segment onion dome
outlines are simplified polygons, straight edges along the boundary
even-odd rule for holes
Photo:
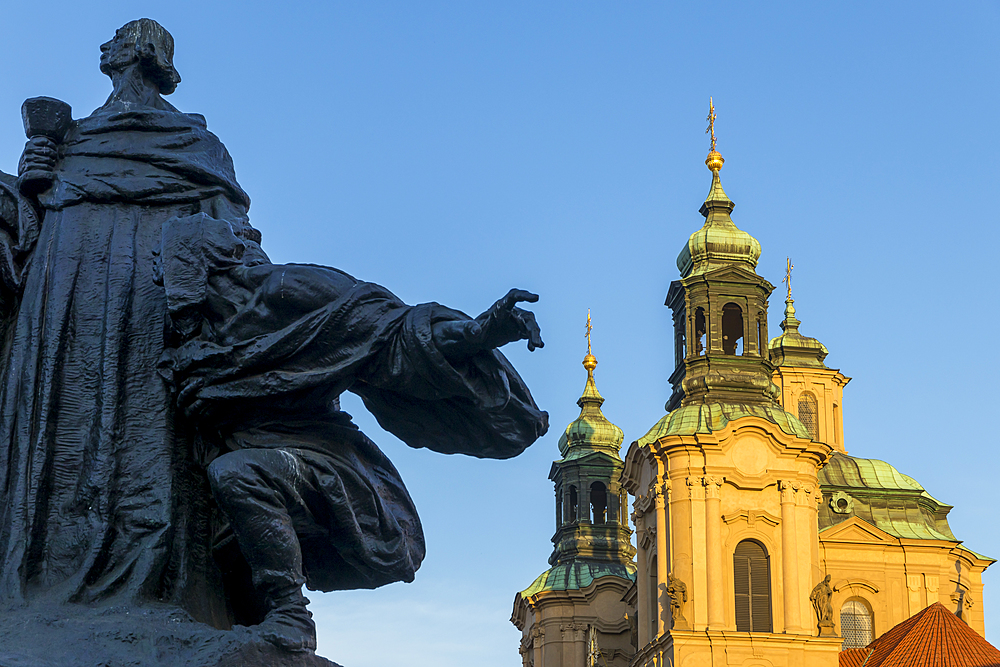
[[[604,399],[597,390],[594,378],[594,370],[599,362],[589,351],[582,362],[587,372],[587,379],[584,390],[577,403],[581,410],[580,416],[568,425],[558,444],[560,454],[565,458],[571,458],[575,456],[601,450],[618,455],[624,436],[623,431],[604,416],[601,410]]]
[[[677,259],[677,265],[682,277],[704,272],[727,265],[741,265],[751,270],[755,270],[762,247],[754,237],[738,228],[731,219],[730,215],[735,206],[723,190],[719,174],[725,160],[715,149],[713,140],[713,147],[706,159],[706,164],[713,174],[710,191],[699,211],[706,219],[702,228],[692,234]]]

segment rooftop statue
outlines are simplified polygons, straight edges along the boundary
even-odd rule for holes
[[[181,113],[164,99],[181,80],[172,63],[173,37],[154,20],[128,22],[101,49],[100,69],[111,77],[113,90],[106,103],[86,118],[71,121],[67,105],[43,97],[27,101],[23,110],[29,140],[19,163],[19,178],[0,173],[0,320],[4,374],[0,383],[0,573],[0,607],[29,609],[42,604],[105,607],[166,605],[219,630],[242,624],[281,651],[311,652],[316,632],[300,591],[369,588],[412,578],[425,553],[417,511],[391,463],[339,407],[340,393],[356,392],[383,427],[411,446],[488,458],[515,457],[547,430],[547,414],[537,408],[521,378],[496,348],[523,339],[532,350],[543,345],[534,316],[517,305],[538,300],[535,294],[514,289],[476,319],[434,303],[408,307],[386,289],[324,266],[271,264],[248,217],[250,199],[237,182],[231,157],[200,115]]]

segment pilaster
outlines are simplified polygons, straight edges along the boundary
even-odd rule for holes
[[[708,628],[714,630],[721,630],[726,628],[724,586],[725,578],[722,555],[723,548],[722,534],[721,491],[724,477],[706,476],[703,480],[706,497],[705,504],[706,520],[706,584],[708,607]]]
[[[797,632],[802,631],[799,576],[797,557],[796,502],[799,485],[793,482],[781,481],[779,485],[782,524],[781,529],[782,551],[782,582],[785,632]]]

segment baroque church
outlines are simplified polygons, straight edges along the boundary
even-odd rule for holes
[[[995,560],[968,549],[952,532],[946,519],[951,507],[935,499],[917,482],[886,462],[849,456],[844,440],[842,398],[850,378],[824,363],[828,352],[822,342],[800,334],[791,292],[791,264],[786,273],[787,293],[780,335],[768,338],[767,301],[775,287],[755,272],[761,244],[731,221],[734,204],[724,192],[719,174],[725,160],[716,150],[713,108],[709,117],[712,144],[706,163],[712,175],[709,193],[700,211],[705,220],[682,247],[676,263],[681,277],[671,283],[665,305],[673,311],[675,362],[665,416],[621,455],[624,433],[604,417],[589,340],[580,416],[565,429],[549,477],[555,488],[556,527],[548,570],[515,596],[511,621],[522,633],[520,650],[523,667],[701,667],[729,665],[748,667],[875,667],[879,665],[1000,665],[1000,652],[985,641],[982,574]],[[892,651],[906,653],[908,662],[893,662]]]

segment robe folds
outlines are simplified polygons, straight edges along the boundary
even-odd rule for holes
[[[410,581],[425,552],[417,513],[398,473],[380,450],[339,409],[339,396],[345,389],[360,395],[381,426],[411,446],[487,458],[508,458],[519,454],[547,430],[547,414],[538,409],[519,375],[498,350],[483,351],[458,360],[446,359],[433,343],[433,324],[470,317],[435,303],[408,306],[386,289],[323,266],[261,264],[256,243],[237,238],[228,223],[200,214],[168,222],[164,228],[161,267],[170,312],[183,328],[200,334],[165,353],[162,371],[178,388],[193,387],[186,403],[198,405],[206,439],[217,436],[209,456],[241,449],[280,449],[295,455],[297,475],[308,478],[309,493],[296,499],[293,513],[303,552],[307,585],[314,589],[371,588],[394,581]],[[214,309],[197,328],[190,314]]]
[[[163,288],[153,280],[154,251],[166,219],[203,211],[232,220],[243,235],[255,236],[246,219],[249,199],[237,184],[231,158],[200,116],[148,108],[119,112],[99,111],[74,123],[61,147],[54,185],[5,228],[17,230],[19,299],[5,303],[6,335],[0,360],[4,370],[0,386],[0,606],[37,602],[128,603],[155,600],[184,606],[197,619],[225,626],[227,611],[210,557],[207,488],[202,471],[191,461],[191,437],[176,425],[169,389],[155,370],[171,331]]]

